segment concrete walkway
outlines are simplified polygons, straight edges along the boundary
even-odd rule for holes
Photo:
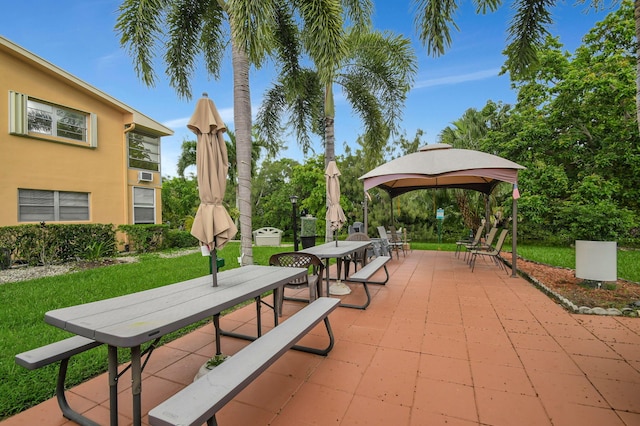
[[[337,343],[327,358],[290,351],[218,414],[220,426],[245,425],[519,425],[640,425],[640,319],[570,314],[524,279],[511,277],[490,263],[478,262],[473,274],[464,261],[451,252],[415,251],[388,263],[391,278],[386,286],[371,286],[373,301],[366,311],[341,308],[330,315]],[[187,384],[214,350],[212,325],[208,325],[155,351],[145,370],[143,384],[143,409],[144,413]],[[101,424],[108,424],[108,388],[105,374],[70,390],[70,403]],[[0,426],[27,425],[71,425],[62,417],[54,399],[1,422]],[[222,318],[223,328],[249,331],[255,322],[255,305],[250,305]],[[120,425],[130,425],[130,389],[122,387]],[[224,337],[223,352],[232,354],[248,342]],[[320,327],[302,343],[321,346],[326,342]],[[362,300],[362,286],[353,285],[354,292],[349,296],[356,304]],[[289,315],[302,305],[285,301],[285,315]],[[265,324],[272,324],[272,315],[263,311]],[[130,381],[123,376],[122,386]]]

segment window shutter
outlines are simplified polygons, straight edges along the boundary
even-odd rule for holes
[[[90,147],[95,148],[97,148],[98,144],[97,121],[97,114],[91,112],[90,116],[90,120],[89,127],[90,125],[89,137],[89,141]]]
[[[10,134],[24,135],[28,134],[28,127],[27,104],[28,97],[23,94],[11,91],[9,93],[9,130]]]

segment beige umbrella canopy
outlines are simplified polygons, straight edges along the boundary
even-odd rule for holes
[[[340,204],[340,184],[339,179],[340,173],[334,160],[329,162],[329,163],[325,172],[326,186],[326,190],[328,205],[326,216],[326,220],[330,225],[331,230],[335,231],[341,228],[346,221],[346,217]]]
[[[191,232],[202,244],[208,246],[212,252],[212,266],[216,265],[215,250],[221,248],[237,234],[237,228],[223,204],[223,198],[225,194],[229,164],[226,146],[223,136],[226,128],[212,100],[204,93],[202,98],[198,100],[195,111],[188,123],[187,127],[197,135],[196,165],[199,195],[201,203],[198,208],[192,227]],[[216,285],[215,268],[211,267],[214,277],[214,285]]]
[[[334,160],[328,163],[325,173],[327,201],[328,203],[326,218],[327,223],[334,234],[347,221],[340,203],[340,184],[339,179],[340,173]],[[330,286],[329,290],[330,294],[339,295],[345,295],[351,292],[350,288],[339,280]],[[336,246],[338,245],[338,240],[334,237]]]

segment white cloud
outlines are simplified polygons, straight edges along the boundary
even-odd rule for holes
[[[487,79],[498,76],[501,68],[493,68],[491,69],[483,70],[466,74],[454,75],[424,80],[416,82],[414,89],[456,84]]]

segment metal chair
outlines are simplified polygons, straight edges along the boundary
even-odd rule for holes
[[[404,244],[400,235],[397,231],[394,225],[389,226],[391,238],[390,242],[393,248],[398,254],[401,249],[404,257],[406,257],[406,253],[405,251]]]
[[[476,246],[480,241],[484,228],[485,223],[485,219],[482,219],[481,224],[476,231],[474,238],[466,238],[456,241],[456,247],[455,256],[458,257],[462,247],[466,247],[470,245]]]
[[[312,254],[299,252],[285,252],[272,255],[269,260],[269,265],[274,266],[308,268],[309,274],[301,279],[295,280],[284,285],[274,296],[274,302],[277,306],[278,313],[282,317],[283,300],[297,301],[309,303],[317,298],[321,293],[321,285],[324,266],[320,258]],[[307,299],[298,297],[286,296],[284,291],[288,288],[298,290],[305,287],[309,287],[309,298]]]
[[[496,265],[503,269],[507,273],[509,272],[504,264],[500,255],[502,247],[504,243],[508,231],[507,229],[503,229],[500,234],[497,241],[495,247],[487,249],[479,249],[470,251],[470,265],[473,271],[475,266],[476,258],[479,256],[486,256],[492,259]]]
[[[486,235],[484,242],[481,237],[478,242],[471,244],[471,243],[465,246],[466,250],[465,255],[465,260],[467,255],[467,254],[473,250],[488,250],[492,249],[492,245],[498,230],[497,225],[494,225]],[[467,260],[470,261],[470,259]]]
[[[377,229],[384,248],[385,244],[388,248],[388,255],[392,257],[392,251],[396,251],[396,255],[399,260],[399,252],[400,246],[399,246],[391,241],[388,236],[386,230],[384,226],[378,226]]]
[[[354,265],[354,271],[357,271],[357,266],[359,263],[361,267],[367,263],[368,257],[368,248],[363,248],[363,249],[341,259],[344,263],[344,269],[345,273],[344,277],[345,281],[349,275],[350,264],[353,263]],[[348,241],[369,241],[371,240],[367,234],[360,232],[356,232],[349,235],[346,239]]]

